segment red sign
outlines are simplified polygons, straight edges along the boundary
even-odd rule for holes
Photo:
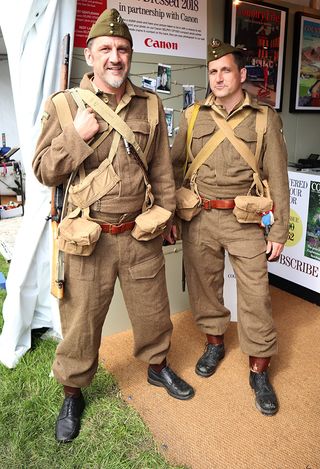
[[[75,27],[74,40],[74,47],[86,48],[86,39],[93,23],[96,21],[99,16],[106,8],[107,0],[77,0],[77,7]]]

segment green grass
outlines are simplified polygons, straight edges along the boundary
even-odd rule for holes
[[[62,402],[62,394],[61,387],[53,378],[49,376],[56,346],[54,340],[43,340],[36,338],[32,348],[23,358],[15,369],[9,370],[0,364],[0,469],[153,469],[174,469],[179,467],[169,465],[158,451],[151,434],[135,411],[121,400],[119,388],[112,377],[101,366],[91,386],[84,391],[87,406],[83,416],[80,436],[70,444],[58,444],[54,438],[55,421]],[[0,271],[7,274],[8,266],[0,255]],[[0,290],[0,303],[1,311],[5,292]],[[0,330],[2,327],[2,318],[0,318]]]

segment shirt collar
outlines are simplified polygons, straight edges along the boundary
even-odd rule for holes
[[[97,87],[93,81],[94,76],[92,72],[85,74],[81,82],[80,87],[90,88],[95,94],[103,99],[106,103],[112,100],[112,94],[104,92]],[[126,100],[130,100],[134,96],[138,96],[143,98],[147,98],[148,96],[147,92],[133,84],[130,79],[127,79],[126,84],[126,89],[122,99]]]
[[[224,115],[224,117],[232,115],[233,113],[248,107],[255,109],[259,109],[259,105],[256,99],[249,94],[245,89],[244,94],[243,100],[238,103],[227,116],[225,109],[220,105],[215,102],[216,98],[212,92],[204,101],[200,102],[200,106],[208,107],[212,109],[220,114]]]

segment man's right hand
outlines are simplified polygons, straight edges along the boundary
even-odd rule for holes
[[[89,141],[99,130],[99,125],[92,108],[88,107],[89,108],[83,109],[78,108],[78,110],[74,120],[74,126],[77,131],[81,137],[85,142]]]

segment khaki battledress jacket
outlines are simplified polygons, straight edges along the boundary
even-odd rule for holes
[[[71,173],[77,169],[82,162],[87,174],[96,169],[109,153],[113,137],[113,131],[109,135],[97,149],[93,150],[79,135],[72,124],[68,125],[66,129],[62,132],[51,97],[47,100],[42,120],[42,131],[36,147],[35,156],[33,162],[33,170],[38,180],[43,184],[50,187],[65,183]],[[145,186],[141,169],[133,158],[128,157],[122,138],[112,165],[121,180],[109,193],[91,207],[92,215],[97,215],[104,220],[112,221],[108,215],[116,214],[133,213],[141,211],[145,194]],[[149,177],[155,199],[155,203],[173,212],[175,208],[175,202],[170,158],[168,152],[168,145],[167,128],[162,105],[159,99],[159,121],[151,147],[147,157]],[[147,117],[147,111],[146,100],[149,93],[137,87],[128,80],[125,94],[122,99],[120,107],[125,109],[125,121],[133,131],[143,151],[148,139],[150,128]],[[98,96],[114,110],[117,106],[113,95],[97,92]],[[91,80],[92,74],[85,74],[79,87],[95,92]],[[76,115],[77,107],[70,93],[66,92],[67,97],[73,117]],[[96,113],[101,132],[107,129],[108,124]]]
[[[273,109],[269,107],[268,112],[267,130],[264,136],[262,149],[259,161],[260,174],[262,179],[268,179],[272,198],[274,202],[274,223],[268,236],[269,240],[285,244],[288,234],[289,208],[289,192],[287,166],[287,150],[283,135],[281,118]],[[253,180],[253,170],[226,138],[199,169],[196,180],[199,192],[204,197],[210,199],[220,198],[227,199],[246,194]],[[205,100],[200,102],[201,106],[194,126],[191,149],[195,157],[218,128],[208,112],[212,110],[221,115],[228,121],[232,115],[240,113],[243,109],[252,108],[252,113],[240,123],[234,131],[235,135],[242,139],[254,154],[257,141],[257,135],[255,129],[256,114],[259,109],[259,104],[246,92],[243,102],[228,115],[220,106],[216,105],[212,94]],[[179,132],[175,139],[172,151],[172,158],[176,187],[180,187],[183,179],[183,168],[186,156],[187,120],[183,113],[180,123]]]
[[[89,385],[97,369],[102,328],[113,296],[116,279],[119,279],[124,299],[132,325],[134,340],[134,356],[148,363],[160,364],[169,351],[172,327],[165,277],[164,260],[161,235],[149,241],[136,241],[129,231],[113,235],[103,231],[91,256],[64,255],[65,273],[64,296],[59,305],[63,338],[57,348],[53,369],[54,376],[63,385],[81,387]],[[71,122],[62,132],[51,96],[46,102],[42,125],[42,131],[37,144],[33,167],[36,176],[41,183],[48,186],[55,186],[66,182],[70,174],[83,163],[87,174],[99,167],[100,163],[108,156],[113,138],[114,130],[94,151],[79,135]],[[128,155],[121,138],[112,165],[120,180],[106,195],[90,206],[90,217],[115,224],[133,220],[141,212],[145,196],[145,186],[142,169],[134,158]],[[156,204],[160,205],[173,213],[175,209],[174,181],[170,158],[166,123],[163,108],[158,97],[159,120],[147,157],[149,179]],[[150,130],[147,111],[147,92],[135,86],[128,80],[125,93],[118,107],[113,96],[95,90],[90,79],[92,75],[88,74],[83,77],[80,87],[94,92],[114,110],[118,111],[134,133],[143,152],[147,143]],[[78,109],[70,92],[65,91],[73,117]],[[96,114],[102,133],[109,125]]]
[[[243,352],[251,356],[270,357],[277,352],[276,332],[273,323],[267,271],[266,246],[263,230],[255,223],[244,224],[237,221],[231,209],[203,210],[189,222],[182,221],[182,231],[184,262],[191,306],[198,327],[205,333],[215,335],[224,335],[230,320],[230,312],[224,305],[223,293],[224,277],[224,257],[227,250],[236,278],[237,286],[237,313],[239,341]],[[274,202],[274,223],[271,228],[268,239],[275,242],[285,243],[288,233],[289,205],[289,191],[287,169],[287,153],[282,131],[282,123],[276,112],[271,107],[268,111],[268,120],[259,161],[260,174],[263,179],[268,179],[272,198]],[[196,179],[197,188],[201,196],[208,199],[232,199],[239,195],[246,195],[253,180],[253,170],[227,139],[224,139],[201,166],[198,171]],[[257,142],[256,123],[256,114],[259,110],[259,105],[246,93],[242,102],[228,115],[222,107],[216,105],[212,95],[202,102],[193,130],[191,146],[192,155],[196,156],[218,128],[210,114],[211,110],[227,119],[247,108],[252,111],[234,130],[235,135],[244,141],[254,154]],[[181,118],[180,127],[172,148],[172,157],[176,186],[181,187],[186,154],[187,120],[184,113]]]

